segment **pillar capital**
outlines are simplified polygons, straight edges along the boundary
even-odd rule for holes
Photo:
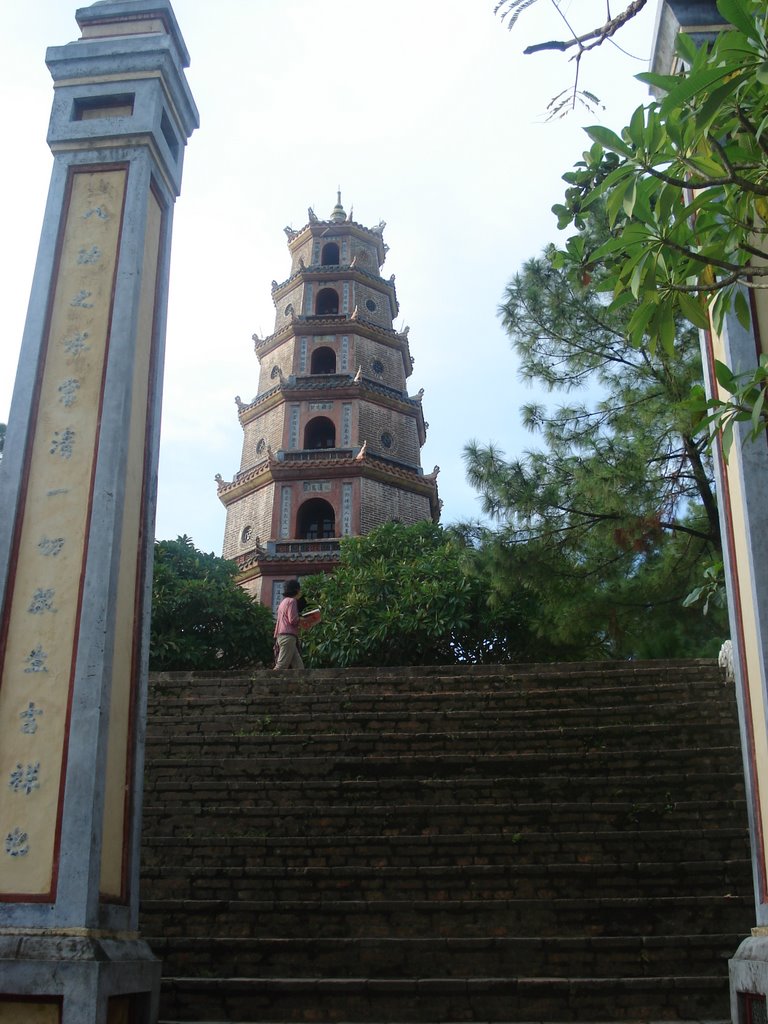
[[[73,159],[95,150],[113,150],[121,145],[150,147],[172,194],[179,195],[185,145],[200,119],[183,71],[189,64],[189,55],[169,0],[108,0],[76,12],[82,38],[61,46],[49,47],[45,59],[54,81],[55,92],[48,132],[48,142],[54,154],[72,153]]]
[[[77,10],[75,16],[82,33],[82,39],[102,39],[120,36],[164,33],[172,40],[184,69],[190,65],[190,58],[171,4],[168,0],[98,0],[94,4]]]

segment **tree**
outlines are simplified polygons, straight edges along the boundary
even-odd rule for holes
[[[637,109],[619,135],[601,125],[585,129],[594,142],[573,171],[563,176],[569,185],[563,203],[554,207],[561,227],[572,224],[578,229],[560,255],[560,263],[580,277],[602,266],[600,286],[613,294],[614,307],[635,303],[628,331],[636,345],[646,339],[672,353],[680,314],[698,327],[708,328],[710,313],[717,326],[732,306],[745,326],[751,321],[745,290],[767,287],[768,275],[768,141],[764,132],[768,117],[768,11],[763,0],[717,0],[718,10],[734,27],[717,35],[711,47],[698,48],[684,32],[677,36],[677,52],[688,69],[678,77],[646,73],[636,77],[665,92],[664,98]],[[583,229],[596,209],[606,208],[612,234],[597,245]]]
[[[487,585],[477,571],[474,549],[458,534],[427,521],[410,526],[389,522],[365,536],[342,540],[339,566],[332,575],[305,579],[302,589],[310,605],[321,605],[324,620],[303,636],[303,646],[312,667],[362,665],[412,665],[523,660],[531,656],[530,640],[521,600],[489,605]]]
[[[180,536],[174,541],[158,541],[155,545],[150,653],[150,668],[155,671],[230,669],[271,663],[273,619],[269,610],[257,602],[234,581],[237,571],[236,563],[197,550],[190,537]]]
[[[612,17],[608,8],[607,16],[596,26],[580,33],[573,29],[568,18],[557,3],[553,5],[566,27],[568,36],[564,39],[545,41],[526,47],[523,52],[527,55],[546,50],[566,51],[576,47],[577,59],[584,53],[601,45],[641,12],[648,0],[633,0],[621,12]],[[535,0],[498,0],[493,12],[499,14],[502,20],[507,22],[507,26],[511,31],[522,13],[534,4]]]
[[[719,548],[719,524],[712,486],[712,471],[702,438],[695,438],[686,402],[692,385],[702,377],[696,333],[682,320],[678,323],[678,350],[675,358],[629,343],[627,335],[632,308],[610,309],[590,287],[579,284],[552,264],[557,252],[550,246],[542,258],[529,260],[508,286],[499,315],[521,362],[520,375],[527,382],[543,384],[548,390],[580,395],[583,399],[552,409],[534,403],[523,407],[523,424],[544,439],[545,453],[529,452],[526,465],[516,464],[512,495],[489,488],[485,492],[486,512],[495,516],[513,495],[518,509],[540,516],[537,528],[559,536],[575,531],[579,536],[604,524],[633,542],[648,528],[691,534]],[[495,480],[499,467],[492,451],[470,446],[467,452],[471,481],[477,485]],[[691,531],[691,501],[700,503],[699,526]],[[548,487],[551,500],[541,500]]]
[[[768,13],[762,0],[718,0],[718,10],[734,27],[717,35],[711,46],[698,49],[685,33],[677,37],[677,51],[687,69],[679,77],[648,74],[637,76],[665,94],[661,100],[637,109],[619,135],[599,125],[586,130],[594,142],[574,170],[563,176],[569,184],[564,203],[553,207],[562,228],[572,223],[578,230],[558,256],[561,265],[580,278],[601,266],[601,287],[613,293],[613,305],[636,304],[628,327],[633,343],[661,344],[670,354],[675,345],[675,322],[681,314],[698,328],[721,327],[726,312],[732,308],[746,328],[752,323],[748,292],[768,287],[768,148],[764,129],[768,119]],[[765,398],[768,387],[768,359],[764,355],[753,370],[737,375],[720,363],[716,368],[719,384],[728,397],[706,399],[700,387],[690,406],[700,417],[700,429],[720,433],[726,459],[736,423],[747,423],[746,438],[753,440],[768,428]],[[583,229],[603,204],[610,216],[611,237],[594,246]]]
[[[528,609],[526,625],[535,638],[533,661],[576,661],[608,658],[623,659],[714,656],[728,630],[720,608],[712,607],[706,619],[698,609],[682,606],[691,583],[698,583],[707,559],[695,566],[689,541],[682,537],[668,537],[628,565],[620,549],[614,565],[601,564],[598,571],[590,563],[591,549],[581,554],[557,549],[543,538],[524,540],[501,527],[491,531],[482,551],[486,558],[486,579],[492,597],[504,601],[510,593]]]
[[[548,105],[548,119],[563,116],[579,103],[591,110],[600,105],[599,99],[592,93],[579,87],[579,81],[582,57],[588,52],[602,45],[642,11],[648,0],[633,0],[617,14],[612,15],[609,6],[603,18],[599,12],[601,8],[594,4],[594,16],[588,5],[580,5],[580,10],[571,9],[566,13],[558,0],[552,0],[552,6],[561,20],[565,38],[547,40],[527,46],[523,52],[527,55],[544,51],[571,52],[569,59],[574,63],[574,73],[572,85],[553,96]],[[510,30],[515,26],[520,16],[534,4],[537,0],[497,0],[494,10]],[[576,29],[571,22],[576,13],[582,13],[586,7],[589,29]]]
[[[606,654],[623,657],[647,650],[648,620],[673,627],[656,654],[697,653],[701,631],[693,614],[679,607],[720,545],[718,520],[705,441],[694,438],[685,399],[701,373],[698,345],[693,331],[680,322],[677,357],[631,345],[627,337],[631,306],[610,309],[595,290],[554,266],[555,249],[550,248],[541,259],[530,260],[508,286],[500,314],[520,360],[522,378],[577,398],[555,409],[532,403],[523,409],[523,423],[540,437],[544,446],[508,463],[497,446],[470,443],[465,450],[469,481],[482,493],[484,510],[498,525],[493,586],[503,594],[508,579],[534,593],[535,627],[543,639],[582,657]],[[590,229],[607,232],[596,212]]]

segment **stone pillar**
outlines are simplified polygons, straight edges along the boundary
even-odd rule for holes
[[[768,439],[765,435],[753,443],[745,442],[746,426],[737,425],[728,461],[724,461],[719,443],[715,444],[715,475],[724,557],[734,668],[749,819],[756,914],[756,926],[729,963],[732,1021],[736,1024],[763,1024],[768,1018]],[[751,290],[747,297],[751,307],[751,326],[745,329],[733,312],[727,314],[721,331],[700,331],[702,358],[708,395],[720,393],[714,367],[718,360],[737,373],[754,370],[762,353],[768,352],[768,300],[764,292]],[[726,23],[714,0],[660,0],[651,68],[665,75],[675,69],[674,49],[676,36],[683,31],[699,45],[706,45]]]
[[[48,135],[54,163],[0,475],[0,1023],[113,1024],[156,1020],[160,966],[137,934],[140,827],[152,554],[172,212],[180,187],[184,147],[199,118],[184,75],[189,58],[169,0],[103,0],[76,12],[81,39],[46,52],[55,90]]]
[[[726,464],[717,452],[717,485],[729,605],[729,613],[750,829],[756,913],[756,926],[730,962],[732,1020],[744,1023],[766,1019],[768,984],[768,437],[744,443],[745,425],[740,426]],[[733,312],[727,316],[721,333],[704,333],[702,347],[710,394],[717,394],[714,366],[716,359],[737,372],[754,370],[762,351],[768,351],[768,302],[760,291],[752,296],[752,328],[744,329]]]

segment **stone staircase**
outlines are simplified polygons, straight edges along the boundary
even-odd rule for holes
[[[445,1022],[719,1020],[728,1019],[727,961],[755,922],[735,698],[711,662],[640,663],[327,671],[292,674],[166,674],[152,677],[149,707],[142,877],[142,932],[164,964],[162,1022]]]

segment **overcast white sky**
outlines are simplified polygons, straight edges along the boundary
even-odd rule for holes
[[[310,205],[321,218],[329,216],[340,184],[344,206],[365,226],[385,219],[389,254],[382,273],[395,273],[401,317],[396,326],[409,325],[415,368],[408,390],[425,389],[423,408],[430,427],[421,459],[427,472],[439,464],[444,523],[479,515],[478,499],[463,477],[462,449],[467,440],[495,441],[511,456],[532,443],[520,425],[519,407],[533,396],[518,380],[515,359],[495,314],[506,283],[522,262],[558,236],[550,207],[562,197],[561,177],[589,143],[579,126],[600,120],[618,130],[648,93],[631,76],[647,68],[656,12],[654,3],[617,40],[640,60],[632,60],[610,45],[585,58],[581,83],[606,101],[606,111],[546,124],[542,115],[549,99],[571,81],[572,67],[561,54],[521,55],[526,44],[560,36],[562,26],[549,0],[539,0],[510,34],[493,11],[495,0],[174,0],[174,8],[193,61],[187,75],[202,119],[188,146],[182,191],[175,213],[157,525],[158,539],[188,533],[199,547],[220,553],[226,512],[216,497],[215,472],[229,479],[239,468],[242,435],[233,397],[255,395],[258,369],[251,336],[273,331],[272,280],[288,277],[289,261],[283,226],[303,227]],[[0,176],[3,245],[0,249],[0,300],[4,329],[0,345],[0,422],[6,422],[52,160],[45,139],[52,94],[44,49],[78,37],[71,0],[1,2],[0,87],[4,134]],[[598,0],[572,0],[579,30],[599,24],[605,6]]]

